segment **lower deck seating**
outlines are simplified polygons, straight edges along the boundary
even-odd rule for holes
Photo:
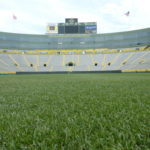
[[[95,71],[116,70],[137,69],[150,69],[150,51],[140,51],[136,52],[117,53],[105,54],[94,54],[74,55],[46,55],[42,54],[38,55],[20,54],[12,54],[0,53],[0,72],[7,71],[16,71],[14,72],[21,71],[31,72],[40,71],[91,71]]]

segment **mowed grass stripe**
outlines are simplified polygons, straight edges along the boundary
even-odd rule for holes
[[[123,74],[60,74],[38,75],[12,75],[0,76],[0,149],[4,150],[29,149],[41,149],[43,150],[48,149],[57,150],[61,149],[70,150],[92,150],[96,149],[109,150],[145,150],[149,149],[150,133],[150,123],[149,119],[150,113],[150,73],[125,73]]]

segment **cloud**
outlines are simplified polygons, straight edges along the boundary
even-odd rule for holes
[[[110,1],[102,0],[84,0],[80,1],[78,0],[74,1],[68,0],[28,0],[24,1],[16,0],[11,1],[9,0],[0,0],[0,31],[10,32],[38,34],[44,34],[45,32],[46,24],[49,22],[64,22],[64,18],[74,17],[79,18],[79,22],[85,22],[96,21],[98,24],[98,33],[117,32],[131,30],[143,28],[150,27],[150,19],[149,21],[150,13],[150,8],[149,10],[150,0],[108,0]],[[130,11],[130,15],[131,16],[127,17],[123,14],[128,11]],[[13,20],[12,17],[13,13],[17,16],[17,20]]]

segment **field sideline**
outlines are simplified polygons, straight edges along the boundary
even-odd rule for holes
[[[0,150],[62,150],[132,150],[148,150],[150,146],[150,73],[123,73],[119,74],[59,74],[37,75],[0,75]]]

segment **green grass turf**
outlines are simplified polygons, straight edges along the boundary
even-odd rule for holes
[[[0,150],[26,150],[30,150],[34,149],[39,150],[101,150],[148,150],[150,147],[150,73],[128,73],[122,74],[69,74],[35,75],[1,75],[0,78]]]

